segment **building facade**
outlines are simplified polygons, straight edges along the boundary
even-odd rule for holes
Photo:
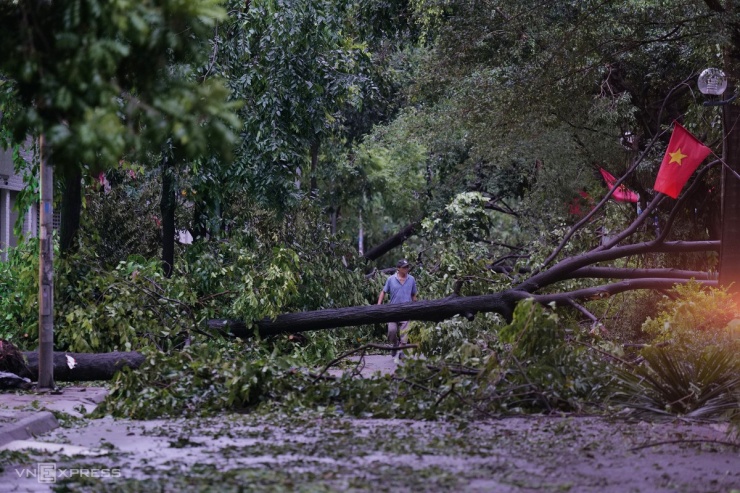
[[[38,206],[34,205],[21,212],[16,210],[15,206],[19,193],[24,187],[23,176],[15,173],[11,149],[6,150],[0,149],[0,261],[7,261],[8,249],[17,246],[20,239],[14,233],[14,227],[21,213],[23,217],[22,236],[35,237],[38,233]],[[30,153],[21,156],[30,163]]]

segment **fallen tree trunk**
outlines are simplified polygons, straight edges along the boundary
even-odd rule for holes
[[[272,320],[262,320],[255,323],[257,333],[262,337],[288,333],[297,333],[307,331],[408,320],[437,322],[460,315],[472,320],[476,313],[498,313],[507,320],[511,320],[516,303],[524,299],[531,298],[542,304],[554,302],[560,306],[572,306],[577,302],[605,298],[625,291],[641,289],[669,289],[675,285],[689,282],[689,279],[681,279],[643,278],[582,289],[576,291],[550,294],[535,294],[518,290],[509,290],[494,294],[462,297],[449,297],[444,299],[397,304],[371,305],[285,314],[280,315]],[[218,319],[208,320],[208,327],[229,335],[242,338],[249,338],[255,335],[255,328],[248,326],[242,321]],[[697,281],[706,286],[717,286],[717,281]]]
[[[145,360],[145,356],[138,352],[84,353],[53,352],[53,369],[54,379],[58,381],[85,381],[108,380],[112,379],[115,373],[126,367],[134,369],[139,367]],[[20,372],[19,376],[31,379],[33,382],[38,380],[38,364],[39,358],[37,352],[22,352],[26,362],[26,368]]]
[[[263,337],[286,333],[296,333],[306,331],[407,320],[440,321],[461,314],[470,314],[483,311],[500,313],[511,316],[514,304],[519,297],[507,292],[488,295],[447,298],[439,300],[413,302],[409,303],[359,306],[334,309],[329,309],[280,315],[272,320],[262,320],[256,323],[258,334]],[[248,328],[244,322],[232,320],[209,320],[207,327],[227,332],[236,337],[247,338],[254,336],[254,329]]]

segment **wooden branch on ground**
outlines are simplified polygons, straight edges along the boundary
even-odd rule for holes
[[[115,373],[126,367],[134,369],[139,367],[145,360],[145,356],[138,352],[81,353],[54,352],[53,356],[54,380],[59,381],[85,381],[108,380],[112,379]],[[27,370],[20,372],[19,376],[29,378],[33,381],[38,380],[38,352],[22,352],[26,360]]]

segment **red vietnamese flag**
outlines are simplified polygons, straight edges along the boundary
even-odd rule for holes
[[[616,201],[637,203],[639,196],[635,192],[629,189],[622,183],[614,192],[611,197]],[[617,180],[614,176],[603,168],[598,168],[609,189],[613,188]]]
[[[707,157],[711,150],[702,143],[678,123],[674,121],[674,130],[657,176],[654,187],[655,191],[661,192],[673,198],[677,198],[687,181],[703,160]]]

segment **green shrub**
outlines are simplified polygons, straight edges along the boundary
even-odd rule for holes
[[[735,329],[738,324],[736,305],[726,290],[705,288],[695,282],[674,288],[674,297],[666,297],[660,304],[660,311],[655,319],[648,319],[644,325],[645,332],[653,337],[651,344],[641,350],[640,363],[627,366],[619,373],[621,384],[619,395],[627,405],[639,410],[696,417],[737,416],[740,412],[740,361],[737,357],[740,345]]]
[[[95,261],[94,255],[84,251],[57,263],[55,294],[55,349],[77,352],[100,352],[132,350],[150,346],[166,349],[183,343],[188,334],[197,326],[198,318],[196,299],[184,278],[175,276],[167,280],[161,272],[159,261],[133,257],[110,268]]]
[[[673,346],[648,347],[643,351],[644,363],[621,373],[623,394],[627,399],[627,405],[640,410],[666,414],[674,414],[689,417],[715,417],[740,413],[740,364],[737,360],[737,348],[714,346],[709,346],[701,350],[677,350]]]
[[[497,392],[505,396],[504,406],[508,409],[568,410],[581,410],[605,398],[608,394],[612,379],[609,363],[597,351],[579,343],[580,334],[567,326],[558,314],[529,299],[518,303],[511,323],[499,330],[499,345],[497,352],[488,357],[483,375],[496,387]]]
[[[97,413],[137,419],[143,419],[163,416],[204,415],[228,409],[242,409],[255,406],[265,400],[278,397],[290,389],[290,380],[286,377],[293,371],[295,363],[291,358],[268,352],[258,346],[237,342],[195,344],[180,351],[169,353],[147,350],[145,362],[136,371],[128,370],[118,373],[111,383],[110,394],[105,403],[98,408]]]
[[[673,341],[679,344],[685,344],[694,341],[700,345],[704,345],[703,340],[710,339],[724,331],[730,322],[738,316],[738,309],[727,289],[706,288],[694,281],[683,285],[676,285],[670,297],[666,296],[658,303],[659,314],[654,318],[648,318],[643,325],[643,330],[657,342]]]
[[[20,348],[29,350],[35,348],[38,343],[38,291],[39,259],[38,240],[30,239],[21,243],[18,247],[9,249],[7,262],[0,262],[0,339],[8,340]]]

